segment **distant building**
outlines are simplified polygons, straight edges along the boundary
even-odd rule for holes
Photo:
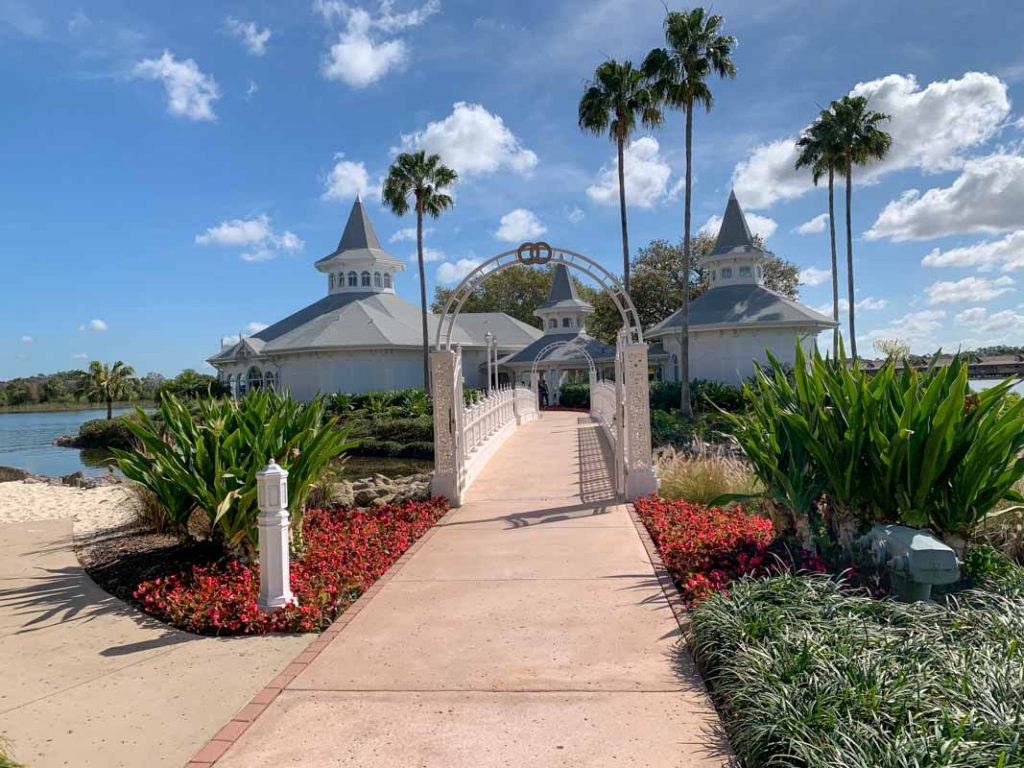
[[[234,394],[244,394],[247,390],[267,386],[290,392],[297,399],[311,399],[316,393],[361,392],[422,386],[422,337],[420,308],[395,295],[396,276],[406,268],[401,260],[383,251],[362,202],[356,199],[337,248],[314,265],[327,278],[327,296],[250,336],[243,336],[208,359]],[[496,337],[498,356],[507,356],[527,348],[542,332],[503,313],[460,313],[451,340],[462,346],[464,375],[468,387],[486,387],[486,349],[489,333]],[[434,342],[439,317],[428,314],[429,342]]]
[[[821,332],[833,329],[836,324],[831,318],[765,287],[763,265],[771,254],[756,245],[736,196],[731,193],[714,248],[702,263],[710,282],[710,290],[689,304],[689,371],[691,379],[705,379],[737,384],[754,374],[755,362],[766,363],[766,349],[784,364],[793,364],[797,339],[809,350]],[[662,374],[667,380],[679,380],[681,312],[677,311],[644,333],[645,340],[666,353],[668,360]]]

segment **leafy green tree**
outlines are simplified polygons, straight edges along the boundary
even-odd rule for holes
[[[804,133],[797,142],[799,155],[795,165],[797,169],[810,168],[812,180],[816,187],[823,176],[827,176],[828,184],[828,213],[830,234],[833,311],[833,319],[837,324],[833,333],[833,359],[839,355],[839,299],[837,253],[835,230],[834,201],[834,179],[836,168],[840,161],[840,150],[835,117],[831,110],[822,110],[818,118]]]
[[[631,288],[624,169],[624,148],[639,123],[650,128],[662,123],[662,114],[655,95],[649,85],[649,79],[628,60],[621,63],[611,58],[598,66],[592,80],[587,83],[578,108],[578,124],[581,129],[599,135],[606,133],[616,143],[624,277],[625,288],[628,293]]]
[[[839,158],[838,171],[846,178],[846,227],[847,269],[851,356],[855,361],[857,356],[855,321],[854,275],[851,214],[852,206],[852,168],[885,158],[891,147],[893,137],[878,126],[883,122],[891,118],[887,115],[869,110],[867,98],[845,96],[829,107],[833,115]]]
[[[221,397],[229,394],[223,383],[215,376],[200,373],[188,367],[172,379],[162,381],[156,389],[156,394],[160,395],[171,394],[180,398],[191,399],[215,397]]]
[[[707,79],[712,76],[735,77],[736,69],[731,57],[737,39],[721,33],[724,21],[721,16],[707,13],[704,8],[699,7],[688,11],[669,11],[664,23],[666,47],[653,49],[644,60],[643,70],[652,80],[660,103],[685,111],[685,166],[683,270],[683,283],[688,285],[691,257],[692,141],[694,106],[699,105],[710,111],[713,105],[713,95]],[[692,416],[689,380],[689,291],[682,291],[680,374],[682,382],[680,412],[687,419]]]
[[[525,323],[542,329],[542,321],[532,313],[546,300],[551,284],[553,271],[549,268],[534,268],[516,265],[488,276],[467,299],[463,307],[463,312],[503,312]],[[434,313],[442,312],[447,302],[454,293],[454,288],[436,285],[432,307]]]
[[[443,164],[439,155],[435,154],[427,156],[424,150],[413,153],[401,153],[391,166],[382,191],[383,204],[400,217],[408,212],[412,200],[416,216],[418,269],[419,273],[422,320],[423,372],[424,391],[429,392],[429,341],[428,337],[426,284],[423,245],[423,216],[428,215],[435,219],[453,206],[453,199],[445,190],[457,181],[457,173]]]
[[[98,398],[107,403],[107,420],[112,419],[112,404],[115,399],[122,399],[126,397],[129,387],[128,379],[134,375],[134,369],[121,361],[117,361],[111,366],[99,361],[92,361],[82,381],[82,393],[89,398]]]

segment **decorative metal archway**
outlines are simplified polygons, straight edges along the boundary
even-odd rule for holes
[[[435,343],[435,350],[451,349],[451,339],[456,320],[466,302],[487,277],[516,265],[535,266],[545,266],[549,264],[562,264],[569,268],[582,272],[600,285],[610,297],[621,315],[627,335],[627,342],[637,344],[644,343],[642,329],[636,309],[624,286],[615,276],[599,263],[579,253],[552,246],[544,242],[526,242],[514,250],[507,251],[490,258],[478,266],[463,279],[453,292],[445,306],[438,325]]]
[[[591,380],[596,380],[597,374],[595,363],[590,353],[586,350],[585,345],[579,343],[578,339],[564,340],[551,343],[542,348],[534,358],[531,368],[531,381],[538,373],[538,366],[542,360],[556,349],[562,347],[574,347],[581,351],[586,359],[588,364]]]
[[[431,362],[434,408],[435,467],[431,487],[432,494],[445,496],[457,507],[479,464],[479,442],[467,433],[475,422],[463,402],[464,386],[461,345],[452,346],[452,336],[457,319],[468,299],[487,277],[516,265],[537,266],[560,264],[583,273],[601,285],[618,309],[624,325],[616,347],[616,377],[602,401],[608,411],[600,420],[615,451],[616,489],[629,500],[652,493],[658,486],[651,450],[649,405],[648,354],[636,308],[621,282],[599,263],[581,254],[540,242],[529,242],[490,258],[471,271],[454,290],[439,319]],[[499,392],[495,396],[508,401],[507,393]],[[587,353],[592,373],[596,368]],[[524,390],[527,400],[534,396]]]

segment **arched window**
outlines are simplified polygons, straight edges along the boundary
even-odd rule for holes
[[[739,266],[739,277],[751,277],[751,270],[750,266]]]
[[[274,390],[276,389],[276,378],[273,372],[268,370],[264,375],[264,385],[267,389]]]
[[[392,287],[391,277],[390,273],[384,272],[383,278],[384,288],[389,289]]]
[[[551,328],[557,328],[557,319],[553,318],[551,318],[548,323],[548,327]]]
[[[732,267],[722,267],[721,274],[723,279],[728,279],[732,278]]]
[[[258,390],[262,387],[263,381],[262,373],[255,365],[248,370],[248,388],[251,392]]]
[[[233,397],[235,396],[234,383],[234,378],[232,374],[228,374],[224,381],[224,384],[229,394],[229,396]]]
[[[246,392],[246,382],[245,378],[243,374],[239,373],[236,378],[237,383],[236,390],[236,396],[241,398],[245,396]]]
[[[672,360],[673,374],[673,381],[680,381],[679,359],[677,355],[673,353],[671,360]]]
[[[361,273],[361,287],[371,287],[371,275],[369,271],[365,271]]]
[[[348,273],[347,279],[347,283],[348,287],[358,287],[358,277],[356,271],[352,271]]]
[[[571,318],[562,318],[562,327],[567,328],[571,328],[572,326],[572,322]]]
[[[382,277],[380,272],[375,272],[373,276],[374,287],[378,288],[382,288]]]
[[[335,278],[333,273],[329,273],[329,286],[332,290],[335,286]]]

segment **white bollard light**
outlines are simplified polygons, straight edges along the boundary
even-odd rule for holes
[[[267,466],[257,474],[257,500],[260,511],[258,518],[258,540],[260,567],[260,591],[258,601],[259,609],[266,612],[272,611],[289,603],[298,603],[290,589],[289,538],[290,521],[287,506],[288,501],[287,471],[281,468],[272,457]]]

